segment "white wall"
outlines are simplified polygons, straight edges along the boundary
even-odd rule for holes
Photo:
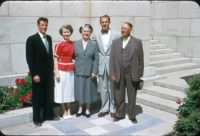
[[[121,23],[125,21],[130,21],[134,26],[134,31],[133,35],[143,40],[144,45],[145,61],[145,66],[149,65],[148,64],[148,40],[151,39],[151,24],[150,20],[151,12],[151,5],[149,1],[124,1],[126,2],[118,1],[7,1],[9,2],[4,2],[0,8],[0,55],[1,53],[0,62],[0,76],[17,74],[26,73],[28,70],[25,58],[25,41],[28,36],[37,32],[37,28],[36,21],[38,17],[43,16],[47,17],[49,20],[49,26],[48,33],[52,36],[54,43],[61,38],[58,31],[60,27],[65,23],[73,24],[74,32],[71,39],[76,40],[80,38],[78,30],[80,26],[86,23],[90,23],[94,28],[94,32],[99,31],[100,27],[99,22],[99,17],[105,14],[111,15],[111,28],[115,30],[120,31]]]
[[[167,43],[170,48],[173,48],[178,49],[176,50],[185,54],[185,56],[192,57],[200,59],[200,30],[200,8],[198,4],[194,2],[190,1],[174,1],[172,2],[167,1],[163,2],[153,2],[152,7],[152,14],[151,18],[152,22],[152,35],[154,35],[154,38],[161,39],[162,42]]]

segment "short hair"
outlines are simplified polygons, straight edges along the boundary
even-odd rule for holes
[[[92,34],[93,30],[93,27],[89,24],[85,24],[79,28],[79,32],[82,33],[83,28],[87,27],[88,28],[89,28]]]
[[[132,30],[133,26],[130,22],[123,22],[126,24],[127,24]]]
[[[38,26],[39,25],[41,21],[47,22],[48,24],[48,19],[44,17],[39,17],[37,21]]]
[[[110,23],[110,16],[106,15],[102,15],[104,16],[100,16],[100,23],[102,18],[107,18]]]
[[[70,31],[71,35],[73,33],[73,29],[71,25],[67,24],[64,24],[64,25],[60,27],[59,31],[60,35],[63,35],[62,32],[63,34],[63,30],[64,28]]]

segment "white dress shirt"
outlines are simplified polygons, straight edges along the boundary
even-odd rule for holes
[[[108,30],[108,33],[102,33],[101,36],[103,45],[104,51],[107,51],[110,37],[111,33],[111,30]]]
[[[122,48],[125,49],[130,39],[130,35],[128,38],[123,38],[123,41]]]
[[[88,42],[89,41],[86,41],[82,40],[83,48],[83,50],[85,50],[87,46]]]
[[[49,45],[47,44],[49,44],[46,37],[45,38],[46,34],[42,34],[41,32],[38,32],[44,44],[46,49],[47,49],[48,52],[49,48]]]

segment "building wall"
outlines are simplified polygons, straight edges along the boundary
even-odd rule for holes
[[[0,8],[0,55],[1,53],[0,62],[0,76],[18,74],[26,73],[28,69],[25,58],[25,43],[28,36],[33,34],[37,32],[37,28],[36,21],[38,17],[43,16],[48,17],[49,23],[48,33],[52,36],[54,43],[61,38],[58,31],[60,27],[65,23],[73,24],[74,32],[71,39],[76,40],[80,38],[78,30],[80,26],[86,23],[90,23],[94,28],[94,32],[99,31],[100,29],[99,21],[99,17],[105,14],[111,15],[111,28],[115,30],[120,31],[121,23],[124,21],[130,21],[134,26],[134,30],[133,34],[134,36],[142,39],[143,41],[145,53],[145,65],[148,65],[148,44],[147,40],[151,39],[150,33],[151,27],[150,17],[151,13],[151,5],[149,1],[127,1],[125,2],[113,1],[60,1],[9,1],[8,2],[4,2]]]
[[[160,39],[165,43],[171,48],[173,48],[178,49],[176,50],[185,54],[185,56],[186,56],[200,59],[200,52],[199,54],[200,48],[200,17],[200,8],[198,4],[194,2],[190,1],[178,1],[170,2],[164,1],[166,2],[153,2],[152,7],[152,13],[151,17],[152,25],[152,35],[156,38]]]

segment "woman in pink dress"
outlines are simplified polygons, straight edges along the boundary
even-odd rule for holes
[[[54,98],[55,102],[61,104],[61,105],[63,112],[63,118],[66,119],[71,118],[70,103],[75,101],[74,98],[74,71],[75,67],[73,62],[75,49],[74,46],[74,42],[73,42],[69,39],[73,32],[73,29],[71,25],[63,25],[60,29],[60,31],[59,31],[63,38],[63,40],[59,41],[55,46],[54,56],[55,56],[54,62],[55,66],[55,89]]]

